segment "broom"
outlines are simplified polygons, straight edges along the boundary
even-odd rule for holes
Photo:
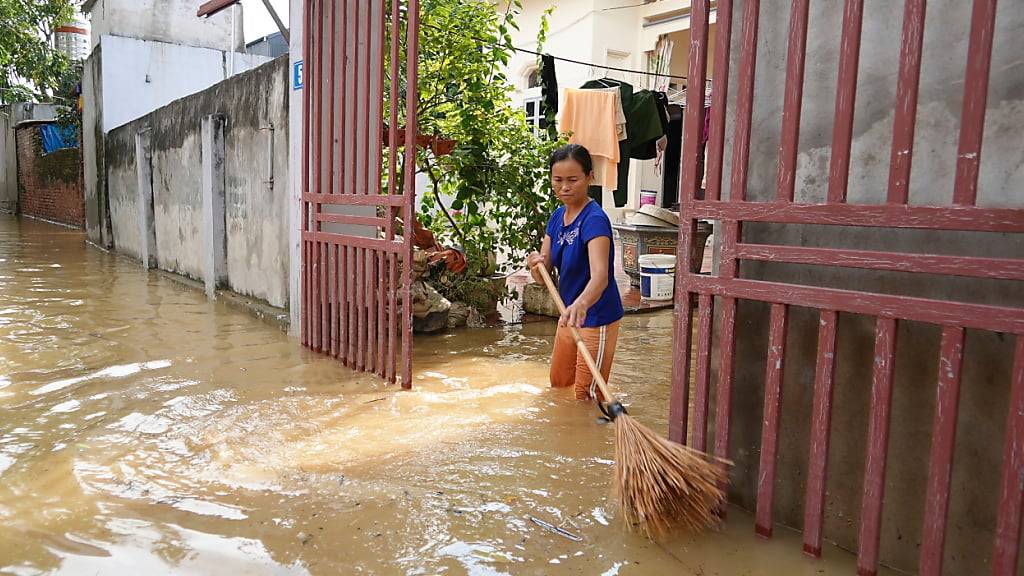
[[[636,529],[651,539],[658,539],[676,527],[699,532],[720,522],[718,512],[724,501],[724,495],[720,486],[726,481],[725,462],[714,462],[700,452],[662,437],[629,416],[621,403],[612,394],[576,327],[570,327],[577,347],[587,364],[606,402],[599,408],[615,423],[615,445],[614,486],[621,514],[629,529]],[[541,276],[560,312],[564,315],[566,308],[544,265],[538,265]]]

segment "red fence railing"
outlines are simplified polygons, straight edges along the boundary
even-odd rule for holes
[[[402,90],[406,91],[405,142],[416,142],[417,69],[419,22],[419,0],[391,1],[390,20],[386,13],[387,3],[358,0],[306,0],[304,4],[304,46],[302,216],[302,344],[341,359],[348,367],[374,373],[395,383],[400,372],[402,387],[411,387],[411,316],[410,295],[415,172],[415,146],[404,146],[404,177],[400,177],[398,165],[398,130]],[[389,112],[387,174],[384,180],[383,114],[386,101]],[[401,87],[400,46],[406,45],[405,85]],[[399,211],[405,225],[399,237],[394,228]]]
[[[705,113],[702,90],[689,90],[685,118],[676,294],[676,324],[669,437],[707,450],[711,377],[717,372],[713,453],[730,459],[731,406],[736,362],[752,360],[737,357],[737,300],[752,300],[770,304],[768,351],[765,361],[764,402],[756,496],[756,533],[771,537],[789,306],[818,309],[819,320],[803,514],[803,549],[814,557],[821,553],[838,325],[841,314],[864,314],[875,318],[873,366],[858,544],[858,574],[874,574],[878,566],[898,322],[917,321],[942,327],[919,567],[920,574],[937,575],[942,572],[966,328],[1013,334],[1016,340],[991,572],[998,575],[1016,574],[1020,536],[1024,466],[1024,308],[942,300],[742,278],[739,263],[744,260],[1024,281],[1024,259],[957,256],[751,243],[743,242],[744,222],[1024,234],[1024,208],[979,208],[976,203],[995,17],[995,0],[974,0],[955,173],[949,205],[929,206],[908,204],[924,27],[925,0],[906,0],[899,61],[889,177],[885,205],[852,204],[847,202],[862,25],[864,20],[864,0],[844,1],[827,194],[824,203],[796,203],[794,193],[808,29],[808,0],[792,0],[776,192],[772,201],[748,201],[747,196],[760,4],[755,0],[743,2],[736,81],[729,199],[722,198],[728,84],[734,13],[732,0],[718,0],[706,195],[699,201],[698,144]],[[710,4],[707,0],[692,1],[689,85],[701,86],[706,77]],[[697,220],[717,220],[718,272],[714,277],[688,273]],[[713,317],[719,318],[717,359],[712,355]],[[690,392],[693,396],[693,419],[689,421]]]

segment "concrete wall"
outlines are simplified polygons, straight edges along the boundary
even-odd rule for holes
[[[102,47],[96,47],[83,66],[82,86],[83,100],[82,125],[82,146],[85,206],[85,227],[88,240],[97,246],[110,247],[110,237],[108,225],[108,205],[106,197],[106,174],[104,166],[103,129],[103,118]]]
[[[92,39],[92,46],[99,46],[102,36],[115,35],[154,41],[209,48],[222,51],[240,51],[244,47],[242,6],[238,5],[208,18],[196,18],[196,11],[201,3],[190,0],[90,0],[85,2],[82,11],[90,16]]]
[[[288,222],[289,278],[289,290],[290,334],[298,337],[301,318],[301,214],[302,174],[305,168],[302,164],[302,153],[303,91],[290,82],[288,96],[290,114],[289,119],[289,132],[288,155],[289,164],[292,168],[289,172],[289,200],[287,208]],[[290,16],[289,77],[293,78],[296,65],[303,61],[304,24],[303,9],[304,0],[290,0]]]
[[[1007,335],[968,330],[946,552],[946,574],[972,574],[986,572],[992,545],[1004,437],[1013,338]],[[882,562],[908,571],[917,569],[935,394],[940,327],[902,321],[899,331],[881,544]],[[971,10],[970,3],[946,1],[928,4],[910,197],[912,204],[950,204],[952,194]],[[841,313],[829,466],[825,535],[846,548],[857,549],[872,365],[874,320]],[[877,204],[885,202],[903,8],[901,3],[872,2],[867,5],[860,58],[849,194],[850,202]],[[1022,207],[1024,153],[1019,132],[1024,113],[1024,6],[1004,2],[998,9],[979,187],[979,205]],[[797,201],[822,202],[827,188],[842,10],[841,3],[817,2],[812,3],[796,189]],[[800,529],[807,458],[817,322],[814,310],[792,308],[785,375],[775,511],[777,521]],[[748,224],[744,228],[744,242],[1019,258],[1024,252],[1024,239],[1012,235]],[[1021,283],[743,262],[742,277],[876,292],[1024,307],[1024,287]],[[731,456],[735,459],[731,498],[750,509],[755,503],[761,425],[768,306],[744,302],[739,310]],[[761,5],[748,198],[765,201],[774,197],[784,84],[788,11]],[[731,70],[733,87],[739,64],[739,17],[734,23]],[[730,89],[727,153],[731,149],[736,89]],[[725,158],[726,194],[732,157]],[[735,2],[735,14],[742,14],[743,2]]]
[[[227,257],[226,264],[227,288],[244,295],[253,296],[279,308],[288,306],[289,253],[288,249],[289,169],[286,152],[289,139],[288,89],[290,81],[287,58],[282,58],[227,80],[207,90],[176,101],[106,134],[106,184],[109,194],[114,248],[139,258],[141,250],[135,135],[147,131],[151,146],[152,187],[156,266],[195,279],[204,279],[205,271],[201,119],[217,113],[225,118],[223,165]],[[270,180],[268,159],[273,161],[273,185]]]
[[[13,128],[13,121],[9,106],[2,106],[0,110],[0,213],[13,213],[17,211],[17,158],[15,134]]]
[[[214,49],[108,35],[101,36],[104,58],[102,69],[102,81],[105,87],[103,105],[103,131],[106,132],[129,121],[140,117],[179,98],[201,91],[235,74],[269,61],[268,57],[258,55],[227,52]]]
[[[18,198],[19,212],[26,215],[82,229],[84,224],[82,178],[82,165],[80,148],[65,148],[44,155],[39,123],[23,123],[16,130],[18,157]]]

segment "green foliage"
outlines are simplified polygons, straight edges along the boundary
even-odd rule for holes
[[[62,53],[55,49],[53,42],[56,28],[73,19],[75,13],[72,0],[0,0],[0,78],[0,104],[22,101],[44,101],[61,100],[68,95],[61,92],[61,85],[72,68],[70,60]]]
[[[513,55],[511,31],[518,28],[514,18],[521,10],[521,1],[510,1],[502,13],[493,3],[455,0],[424,0],[422,6],[418,119],[421,133],[438,135],[458,141],[453,154],[437,157],[421,150],[417,158],[417,170],[429,176],[431,190],[424,198],[420,219],[442,242],[462,244],[470,261],[484,259],[498,251],[508,258],[506,269],[517,267],[525,253],[540,246],[547,218],[556,206],[547,175],[547,158],[559,142],[534,134],[522,111],[512,106],[509,96],[509,83],[503,71]]]

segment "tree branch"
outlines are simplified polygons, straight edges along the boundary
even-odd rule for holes
[[[462,243],[465,247],[466,240],[464,235],[445,206],[439,194],[439,181],[434,169],[435,166],[427,160],[425,163],[425,171],[430,179],[432,184],[432,192],[438,205]]]

